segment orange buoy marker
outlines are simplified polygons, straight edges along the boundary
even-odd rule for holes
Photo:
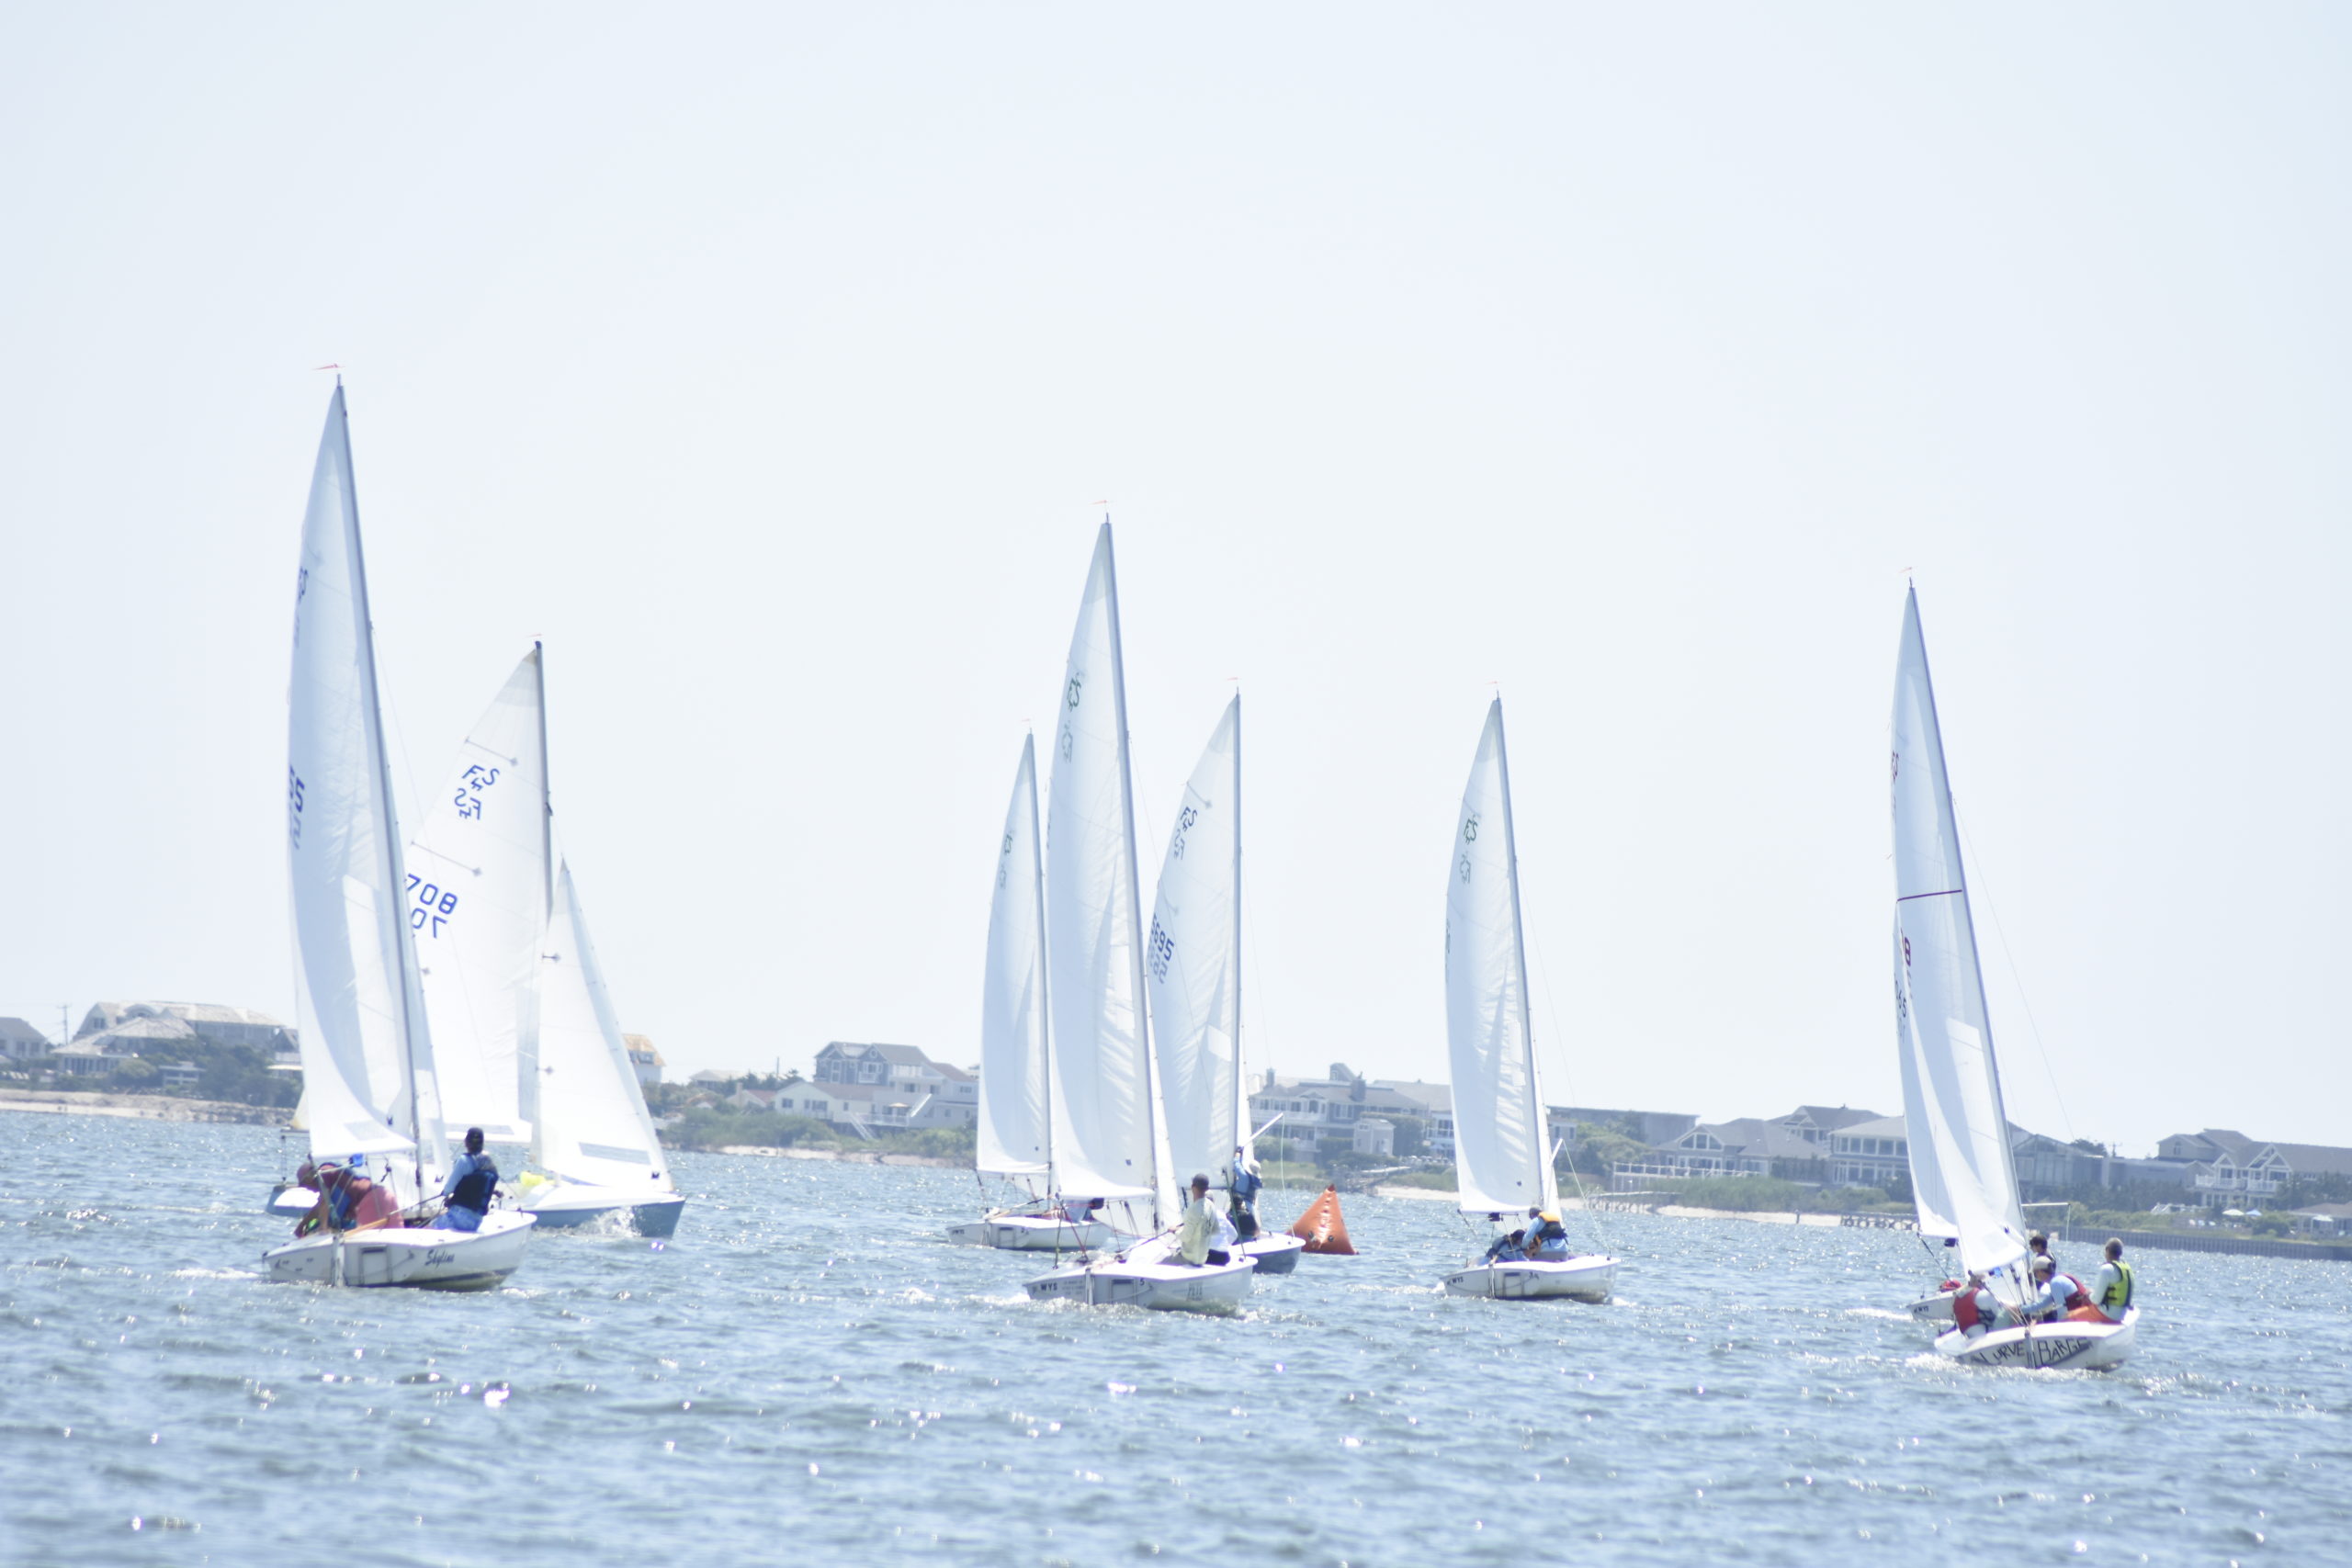
[[[1304,1238],[1306,1254],[1354,1255],[1342,1218],[1336,1187],[1328,1186],[1291,1230],[1290,1234]]]

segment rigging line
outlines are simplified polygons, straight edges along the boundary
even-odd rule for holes
[[[2070,1142],[2075,1140],[2075,1131],[2052,1068],[2034,1013],[2003,926],[1990,896],[1985,861],[1966,827],[1954,803],[1953,819],[1966,843],[1966,852],[1979,874],[1977,891],[1982,895],[1998,939],[2048,1082],[2056,1101]]]

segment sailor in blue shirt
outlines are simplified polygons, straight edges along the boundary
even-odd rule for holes
[[[484,1137],[481,1128],[471,1128],[465,1135],[465,1153],[454,1161],[442,1194],[446,1201],[443,1213],[432,1223],[432,1227],[468,1232],[479,1231],[499,1180],[496,1165],[483,1150]]]

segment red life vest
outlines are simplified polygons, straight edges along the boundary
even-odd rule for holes
[[[2064,1300],[2064,1306],[2069,1312],[2093,1304],[2091,1297],[2081,1282],[2070,1274],[2060,1274],[2057,1278],[2068,1289]]]
[[[1975,1290],[1963,1289],[1952,1297],[1952,1317],[1957,1328],[1963,1332],[1978,1327],[1982,1318]]]

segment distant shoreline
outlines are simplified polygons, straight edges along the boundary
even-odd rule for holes
[[[280,1127],[288,1126],[291,1114],[287,1109],[165,1096],[71,1090],[36,1090],[0,1087],[0,1111],[113,1117],[175,1122],[258,1125]]]
[[[684,1151],[713,1153],[733,1156],[789,1158],[949,1168],[969,1168],[969,1161],[951,1158],[858,1149],[834,1149],[786,1146],[734,1145],[718,1146],[715,1149]]]

